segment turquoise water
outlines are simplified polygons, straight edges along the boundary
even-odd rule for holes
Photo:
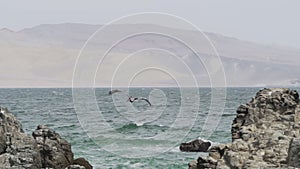
[[[211,90],[208,88],[198,88],[200,100],[196,100],[199,105],[199,109],[194,109],[195,97],[195,89],[191,90],[185,90],[184,98],[179,88],[131,88],[128,93],[117,93],[112,96],[108,94],[109,88],[95,89],[95,97],[98,110],[94,110],[89,104],[89,98],[85,98],[84,90],[79,99],[83,100],[79,103],[80,107],[75,110],[72,95],[72,89],[58,88],[53,88],[49,89],[0,89],[0,105],[8,108],[21,121],[24,131],[29,134],[35,129],[38,124],[45,124],[56,131],[71,143],[75,157],[83,157],[89,160],[95,168],[187,168],[187,164],[198,157],[200,153],[186,153],[178,151],[178,145],[182,142],[186,142],[198,138],[202,130],[211,102]],[[210,137],[206,138],[215,144],[231,142],[231,124],[234,117],[236,108],[241,104],[248,102],[260,88],[228,88],[225,103],[225,107],[219,123],[209,124],[208,127],[217,125],[216,129]],[[131,104],[127,101],[127,94],[142,97],[147,97],[151,94],[150,101],[154,104],[150,107],[146,102],[141,101]],[[133,106],[132,110],[125,106]],[[80,114],[79,111],[84,111],[84,114]],[[183,99],[186,103],[182,104]],[[110,127],[109,129],[102,126]]]

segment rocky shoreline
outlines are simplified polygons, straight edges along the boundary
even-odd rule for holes
[[[299,96],[298,91],[281,88],[275,88],[273,89],[266,89],[260,90],[252,100],[248,103],[238,107],[236,117],[233,121],[231,130],[232,134],[232,143],[219,145],[210,147],[207,157],[200,157],[195,161],[189,162],[189,169],[236,169],[251,168],[255,169],[260,168],[300,168],[300,111]]]
[[[32,136],[25,134],[20,123],[13,114],[3,107],[0,107],[0,169],[39,169],[44,168],[51,169],[49,168],[58,169],[91,169],[93,168],[88,161],[83,158],[74,159],[74,155],[71,149],[71,145],[57,133],[44,125],[39,125],[36,130],[32,134]]]
[[[239,169],[248,168],[252,169],[263,168],[300,168],[300,110],[299,95],[297,91],[288,89],[278,88],[260,90],[251,101],[238,107],[236,117],[233,121],[231,130],[232,136],[232,143],[224,144],[213,146],[210,143],[199,140],[195,140],[188,143],[184,143],[180,145],[180,150],[190,152],[208,152],[208,157],[201,156],[196,160],[189,163],[189,169]],[[39,169],[43,168],[62,169],[91,169],[93,168],[89,162],[83,158],[74,159],[74,155],[70,144],[56,132],[44,125],[38,125],[35,131],[30,135],[24,133],[21,123],[17,120],[15,116],[4,107],[0,107],[0,169]]]

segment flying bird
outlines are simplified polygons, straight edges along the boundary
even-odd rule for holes
[[[115,93],[122,92],[122,91],[118,89],[116,89],[109,91],[109,93],[107,94],[111,95]]]
[[[137,100],[139,101],[140,100],[146,101],[149,105],[150,107],[152,105],[148,99],[143,97],[139,97],[138,99],[138,97],[134,97],[130,96],[127,101],[131,102],[132,103]]]

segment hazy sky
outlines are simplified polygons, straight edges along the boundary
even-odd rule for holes
[[[222,0],[210,0],[204,1],[196,0],[192,1],[158,0],[133,0],[121,1],[111,0],[106,2],[98,0],[81,1],[75,0],[27,0],[23,1],[11,0],[0,0],[0,28],[9,28],[15,30],[19,30],[26,27],[32,27],[36,25],[47,23],[57,23],[72,22],[98,24],[102,24],[122,16],[138,12],[161,12],[168,13],[182,17],[188,20],[203,30],[211,32],[215,32],[247,40],[264,43],[271,43],[292,46],[300,48],[300,24],[298,20],[300,15],[300,0],[250,0],[246,1]]]

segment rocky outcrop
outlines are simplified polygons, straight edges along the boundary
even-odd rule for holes
[[[215,169],[215,168],[222,169],[232,168],[236,169],[249,168],[257,169],[258,168],[290,168],[299,167],[300,161],[300,143],[299,139],[300,131],[300,115],[299,94],[294,90],[277,88],[273,89],[264,89],[259,91],[256,95],[249,103],[240,106],[237,110],[237,115],[232,124],[232,143],[214,146],[209,149],[209,157],[199,157],[196,163],[192,161],[189,165],[189,168],[198,169],[208,168]]]
[[[23,168],[38,169],[42,168],[42,162],[41,157],[37,149],[37,144],[34,138],[24,133],[22,129],[21,123],[5,108],[0,107],[0,162],[1,166],[0,168],[5,169],[19,169]]]
[[[59,134],[58,134],[54,131],[43,125],[39,125],[35,131],[32,134],[37,143],[37,147],[42,159],[42,164],[43,168],[64,168],[71,164],[73,160],[73,154],[71,150],[71,146],[65,139],[61,138]]]
[[[211,143],[210,142],[206,142],[200,139],[197,139],[190,142],[186,143],[181,143],[180,147],[179,147],[181,151],[188,152],[207,152],[207,151],[211,145]]]
[[[81,164],[76,162],[76,160],[73,160],[73,154],[71,149],[71,145],[56,132],[43,125],[39,125],[36,130],[32,133],[32,137],[24,133],[21,124],[12,113],[9,112],[6,108],[0,107],[0,169],[35,169],[48,168],[59,169],[70,168],[74,169],[79,167],[79,169],[90,169],[93,167],[85,160],[80,160],[86,162]]]

